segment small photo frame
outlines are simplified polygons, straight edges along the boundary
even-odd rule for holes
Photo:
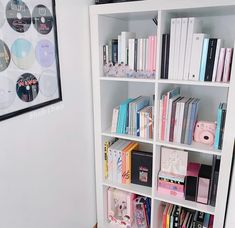
[[[62,96],[60,74],[60,69],[58,49],[57,28],[56,19],[55,0],[0,0],[0,89],[0,121],[52,104],[62,101]]]

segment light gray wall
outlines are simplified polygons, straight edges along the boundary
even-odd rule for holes
[[[57,0],[57,13],[60,53],[63,94],[63,103],[52,106],[21,116],[0,123],[0,228],[90,228],[96,223],[95,200],[95,190],[93,144],[91,79],[89,39],[89,23],[88,10],[89,0]]]

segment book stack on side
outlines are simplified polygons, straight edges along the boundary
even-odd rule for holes
[[[164,141],[170,142],[181,143],[191,145],[193,140],[193,136],[195,124],[197,120],[199,105],[200,100],[196,98],[190,97],[186,97],[180,96],[180,88],[176,88],[165,93],[161,96],[160,105],[159,128],[159,140]]]
[[[134,99],[128,99],[124,101],[118,106],[116,106],[113,110],[112,122],[111,131],[112,133],[125,134],[136,136],[147,139],[153,139],[153,130],[154,108],[153,106],[154,102],[154,97],[152,100],[150,97],[140,96]]]
[[[233,57],[233,48],[227,48],[223,47],[223,40],[219,38],[210,38],[209,34],[201,33],[200,19],[192,17],[190,18],[171,18],[171,27],[170,34],[163,34],[162,39],[162,49],[161,72],[161,79],[182,80],[224,82],[226,83],[230,81],[232,59]]]
[[[164,208],[163,215],[162,224],[162,228],[172,228],[170,227],[177,228],[205,228],[213,228],[213,226],[214,216],[207,213],[192,210],[175,205],[167,203]]]
[[[161,169],[158,175],[158,184],[157,189],[158,193],[169,195],[179,198],[197,202],[200,203],[215,206],[216,202],[217,188],[220,165],[220,158],[214,155],[213,158],[212,165],[208,165],[191,162],[188,163],[188,152],[180,150],[173,149],[162,147],[161,152]]]

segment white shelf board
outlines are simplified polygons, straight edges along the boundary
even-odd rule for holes
[[[140,195],[145,196],[151,198],[151,195],[152,189],[153,188],[144,186],[133,184],[125,184],[111,183],[107,181],[104,181],[103,184],[105,186],[111,187],[121,190],[129,192]]]
[[[195,202],[182,199],[179,199],[175,197],[167,195],[156,193],[155,199],[159,201],[168,202],[166,203],[176,204],[176,205],[191,209],[196,210],[207,213],[214,215],[215,213],[215,207],[209,205],[205,205],[200,203]]]
[[[140,138],[141,137],[125,134],[123,134],[111,133],[111,130],[109,129],[105,131],[102,134],[102,136],[104,136],[118,138],[123,139],[130,140],[138,142],[146,143],[150,144],[154,144],[152,139],[148,139]]]
[[[230,86],[230,84],[229,83],[215,82],[205,82],[199,81],[179,80],[160,79],[156,81],[160,84],[175,84],[184,85],[201,86],[212,87],[216,87],[229,88]]]
[[[105,221],[104,226],[103,228],[120,228],[120,225],[116,224],[108,223],[110,222],[106,222]],[[136,224],[132,224],[131,227],[133,228],[137,228]]]
[[[147,79],[133,78],[117,77],[101,77],[100,80],[103,81],[117,81],[130,82],[134,82],[149,83],[154,83],[157,81],[154,79]]]
[[[209,146],[207,145],[194,142],[190,145],[185,144],[181,144],[169,142],[158,141],[157,140],[156,145],[168,147],[179,149],[191,151],[196,152],[204,153],[206,154],[217,155],[221,156],[222,155],[221,150],[216,150],[212,147],[214,146]]]

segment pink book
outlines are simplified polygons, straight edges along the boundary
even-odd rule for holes
[[[165,181],[159,180],[158,182],[158,186],[164,188],[171,190],[174,190],[180,192],[184,192],[184,185],[180,184],[177,184]]]
[[[162,119],[162,123],[161,136],[161,140],[164,141],[165,130],[166,126],[165,127],[166,123],[166,115],[167,101],[167,95],[164,96],[163,105]]]
[[[154,36],[151,36],[150,41],[151,39],[150,52],[150,71],[152,72],[153,71],[154,59]]]
[[[148,62],[147,60],[148,64],[147,69],[149,71],[151,71],[151,48],[152,44],[151,40],[151,36],[149,36],[148,41]]]
[[[227,48],[226,51],[225,60],[224,67],[223,78],[223,82],[229,82],[230,78],[231,66],[232,61],[233,49],[231,48]]]
[[[187,172],[187,176],[199,177],[198,176],[200,168],[200,164],[199,163],[195,163],[191,162],[188,164]]]
[[[184,192],[180,192],[173,190],[168,189],[160,187],[159,185],[158,187],[158,193],[161,194],[169,195],[180,199],[184,199]]]
[[[122,151],[122,184],[126,184],[126,155],[125,151]]]
[[[157,38],[155,35],[153,38],[153,66],[152,67],[153,71],[156,71],[156,63],[157,49]]]
[[[207,228],[213,228],[214,216],[215,215],[210,215],[209,227]]]
[[[226,48],[221,48],[219,58],[217,72],[216,78],[216,82],[221,82],[222,80],[224,65],[225,60]]]

